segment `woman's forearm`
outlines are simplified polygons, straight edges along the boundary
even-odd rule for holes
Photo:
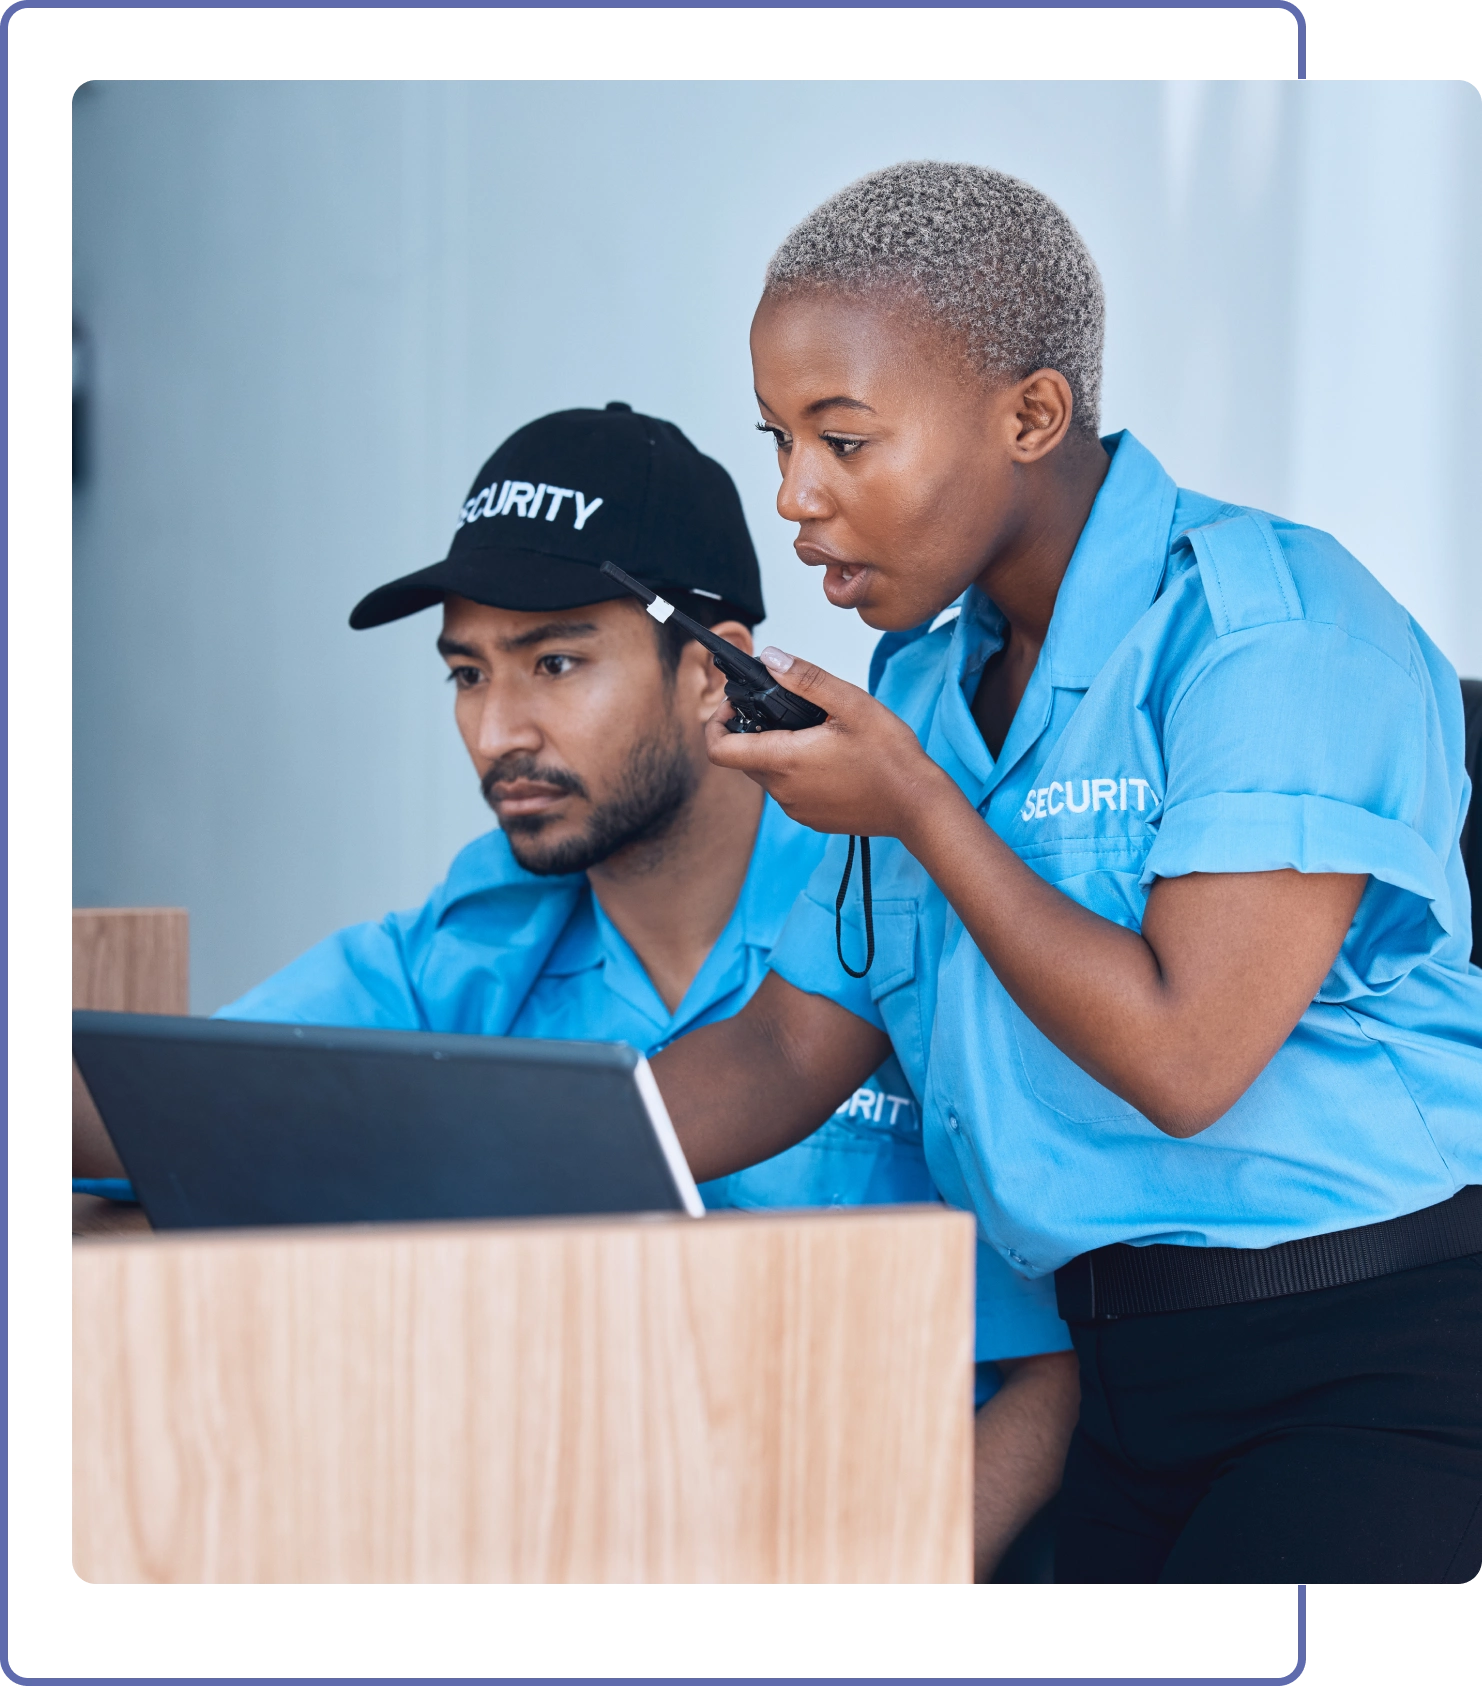
[[[1140,933],[1084,909],[1022,863],[943,773],[900,836],[958,913],[974,942],[1017,1005],[1048,1038],[1097,1079],[1175,1137],[1194,1134],[1228,1110],[1264,1067],[1312,999],[1340,946],[1366,881],[1361,877],[1280,872],[1196,875],[1154,884]]]
[[[756,777],[794,818],[820,832],[895,836],[913,854],[957,913],[974,943],[1019,1008],[1064,1053],[1170,1135],[1191,1136],[1224,1114],[1259,1075],[1310,1005],[1339,952],[1367,880],[1363,875],[1307,874],[1286,870],[1194,874],[1153,883],[1138,931],[1092,913],[1043,880],[998,837],[902,720],[866,694],[809,664],[771,653],[772,664],[792,689],[827,710],[826,723],[801,733],[728,734],[717,719],[707,729],[711,759]]]
[[[1144,1040],[1161,1006],[1162,983],[1156,957],[1142,936],[1090,912],[1047,883],[1016,856],[943,773],[930,800],[915,807],[911,828],[900,838],[942,892],[1009,994],[1042,1032],[1105,1083],[1118,1089],[1147,1067],[1144,1058],[1125,1056]]]

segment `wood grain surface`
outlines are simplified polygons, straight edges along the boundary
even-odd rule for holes
[[[830,1212],[144,1236],[74,1244],[74,1567],[85,1580],[118,1582],[807,1581],[968,1581],[971,1577],[972,1219],[939,1206]]]
[[[188,911],[180,908],[73,909],[73,1008],[182,1015],[188,1011]]]
[[[184,1015],[188,1010],[188,913],[180,908],[73,909],[73,963],[72,1006],[77,1009]],[[125,1173],[75,1062],[72,1069],[73,1105],[73,1176],[120,1177]]]
[[[95,1237],[109,1237],[150,1232],[151,1226],[141,1206],[112,1201],[98,1196],[73,1192],[72,1198],[72,1235],[74,1240]]]

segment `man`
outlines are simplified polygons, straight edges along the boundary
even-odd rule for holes
[[[772,945],[822,854],[825,840],[791,821],[750,779],[708,760],[704,725],[723,703],[724,680],[705,652],[672,626],[659,626],[597,569],[610,558],[744,650],[764,612],[757,561],[732,481],[671,425],[617,405],[552,414],[517,431],[486,463],[465,503],[446,559],[373,592],[353,611],[351,626],[369,628],[441,603],[440,651],[450,670],[459,729],[500,827],[467,847],[422,908],[338,932],[223,1012],[228,1017],[504,1035],[624,1040],[651,1056],[679,1036],[739,1012],[764,977]],[[1025,1521],[1054,1492],[1076,1403],[1073,1361],[1047,1285],[1024,1283],[994,1255],[980,1249],[977,1354],[980,1361],[977,1568],[985,1577]],[[764,1163],[701,1185],[707,1206],[783,1207],[936,1200],[921,1146],[919,1109],[892,1053],[802,1140]]]

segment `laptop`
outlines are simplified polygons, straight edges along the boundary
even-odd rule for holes
[[[485,1037],[74,1011],[73,1054],[146,1214],[157,1229],[663,1212],[702,1216],[704,1208],[646,1059],[625,1044]]]

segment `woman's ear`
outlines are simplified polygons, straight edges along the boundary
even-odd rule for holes
[[[1014,457],[1022,464],[1037,462],[1059,445],[1068,431],[1073,417],[1073,399],[1068,382],[1058,370],[1040,369],[1019,383],[1014,390],[1017,431],[1012,448]]]

